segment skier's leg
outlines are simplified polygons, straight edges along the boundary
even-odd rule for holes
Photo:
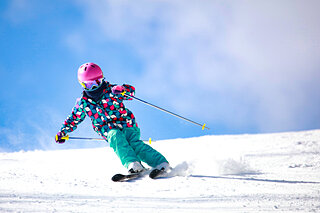
[[[150,146],[146,144],[141,140],[140,139],[140,129],[137,127],[132,127],[123,129],[125,135],[127,140],[133,149],[140,160],[148,164],[149,166],[154,167],[158,166],[162,163],[168,163],[168,162],[164,156]]]
[[[137,156],[134,150],[129,144],[126,138],[124,133],[120,130],[117,129],[113,129],[108,132],[107,139],[110,144],[110,148],[111,146],[115,152],[120,159],[122,164],[123,165],[127,168],[128,168],[129,164],[136,161],[140,162],[140,160]]]

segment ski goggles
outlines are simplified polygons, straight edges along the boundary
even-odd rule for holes
[[[104,80],[104,78],[99,79],[90,81],[88,81],[80,82],[81,85],[87,90],[92,90],[99,87]]]

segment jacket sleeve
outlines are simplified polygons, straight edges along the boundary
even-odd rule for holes
[[[86,115],[83,104],[81,100],[83,99],[79,98],[76,103],[76,104],[72,110],[72,111],[71,115],[68,116],[61,128],[60,132],[65,133],[63,134],[67,135],[67,133],[72,132],[76,129],[78,124],[79,124],[85,119]]]

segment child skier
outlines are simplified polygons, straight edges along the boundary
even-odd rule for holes
[[[78,70],[78,79],[84,90],[81,98],[77,99],[76,105],[74,107],[71,114],[67,118],[55,138],[57,143],[65,143],[64,137],[70,132],[74,131],[77,127],[85,118],[87,114],[91,119],[94,130],[101,136],[110,143],[110,145],[120,159],[122,164],[128,169],[129,174],[134,174],[146,170],[140,162],[144,162],[157,170],[165,171],[170,168],[168,162],[164,156],[150,146],[140,140],[140,130],[137,125],[135,118],[132,112],[124,106],[123,100],[131,100],[122,93],[125,92],[134,97],[135,87],[126,84],[120,85],[114,85],[105,80],[102,70],[97,64],[91,63],[84,63]]]

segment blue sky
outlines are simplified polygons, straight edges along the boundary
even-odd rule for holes
[[[320,26],[319,1],[311,0],[306,2],[301,0],[265,1],[162,1],[109,1],[71,0],[67,1],[31,0],[1,0],[0,5],[0,76],[2,89],[0,91],[0,151],[71,148],[106,146],[106,143],[86,141],[70,141],[62,146],[54,143],[53,138],[70,112],[76,100],[81,94],[81,87],[78,83],[76,75],[78,67],[85,62],[94,62],[100,65],[108,81],[112,83],[127,83],[136,86],[136,96],[140,98],[201,123],[206,123],[212,130],[204,132],[198,127],[135,101],[127,102],[126,106],[134,112],[142,132],[142,138],[151,138],[155,140],[217,134],[236,134],[307,130],[320,128]],[[70,136],[98,136],[93,132],[88,119]]]

